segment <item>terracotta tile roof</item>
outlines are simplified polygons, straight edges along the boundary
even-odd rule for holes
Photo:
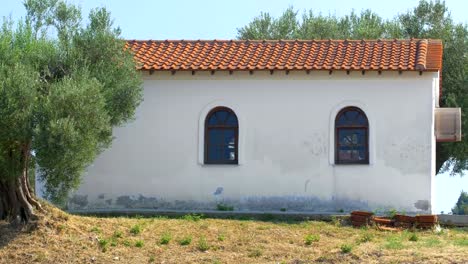
[[[410,39],[406,40],[275,40],[271,41],[235,40],[166,40],[162,41],[150,40],[128,40],[125,48],[130,48],[134,53],[138,64],[137,68],[143,70],[167,71],[184,70],[194,71],[207,70],[230,70],[234,71],[253,70],[371,70],[384,71],[388,70],[409,71],[440,71],[442,66],[442,44],[441,40],[421,39]]]

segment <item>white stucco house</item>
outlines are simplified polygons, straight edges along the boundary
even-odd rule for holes
[[[221,205],[239,211],[335,212],[339,211],[393,209],[413,213],[432,213],[434,201],[435,151],[436,141],[455,141],[460,139],[460,109],[439,109],[442,57],[442,44],[440,40],[413,39],[409,40],[374,40],[344,41],[340,40],[246,41],[197,40],[127,41],[127,47],[133,50],[144,81],[144,101],[139,107],[134,121],[114,130],[115,139],[111,147],[100,155],[88,169],[81,186],[68,201],[68,210],[121,210],[134,209],[203,211],[216,209]]]

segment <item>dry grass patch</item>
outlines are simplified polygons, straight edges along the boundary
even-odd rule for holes
[[[166,263],[304,263],[319,262],[346,263],[374,262],[406,262],[437,263],[452,262],[463,263],[468,257],[468,229],[445,229],[441,232],[425,231],[403,232],[387,232],[374,229],[357,229],[332,223],[310,221],[298,222],[285,222],[245,220],[205,219],[199,215],[190,215],[177,219],[170,219],[162,217],[148,218],[129,218],[125,217],[107,218],[87,217],[70,215],[47,205],[49,213],[41,218],[36,227],[32,226],[19,231],[11,229],[4,223],[0,224],[0,263]],[[415,234],[417,239],[410,239]]]

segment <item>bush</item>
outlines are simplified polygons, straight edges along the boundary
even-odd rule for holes
[[[409,241],[415,242],[418,241],[419,238],[418,237],[416,234],[417,233],[412,233],[409,238]]]
[[[192,237],[190,236],[189,236],[182,238],[179,242],[179,244],[183,246],[188,245],[191,243],[192,239]]]
[[[234,209],[234,207],[232,206],[227,205],[227,204],[226,204],[221,203],[217,204],[217,210],[222,211],[233,211]]]
[[[142,229],[140,225],[136,224],[138,225],[134,225],[130,230],[130,233],[134,235],[140,234]]]
[[[342,244],[340,248],[342,253],[350,253],[352,250],[352,246],[348,244]]]
[[[207,241],[205,237],[203,236],[201,237],[199,238],[201,239],[199,239],[197,248],[201,251],[203,251],[203,252],[208,250],[209,248],[208,242]]]
[[[143,241],[139,240],[137,240],[135,244],[135,248],[136,247],[140,248],[143,247],[144,244]]]
[[[171,242],[172,237],[170,233],[164,233],[161,238],[160,240],[160,244],[164,245],[169,244],[170,240]]]
[[[319,235],[315,235],[309,234],[305,236],[305,243],[306,245],[310,245],[314,242],[318,242],[320,239]]]

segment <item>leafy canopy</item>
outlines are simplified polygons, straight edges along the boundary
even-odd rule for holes
[[[5,21],[0,30],[0,128],[0,181],[16,179],[24,168],[24,155],[34,155],[38,176],[44,182],[47,196],[55,202],[62,202],[70,190],[77,187],[80,181],[80,175],[102,150],[110,145],[112,140],[112,128],[131,120],[142,98],[141,78],[135,70],[132,54],[124,49],[125,42],[120,37],[120,29],[114,27],[109,13],[103,8],[95,9],[90,12],[88,25],[83,25],[80,8],[59,0],[26,0],[24,4],[27,11],[26,18],[15,23],[9,19]]]
[[[326,16],[315,13],[311,10],[298,17],[298,12],[291,7],[285,10],[283,14],[277,18],[273,18],[267,13],[262,13],[251,22],[238,30],[238,39],[368,39],[391,38],[423,38],[442,39],[444,47],[442,77],[442,93],[441,106],[462,107],[462,131],[468,131],[468,31],[467,25],[453,22],[445,2],[437,0],[433,1],[420,0],[419,4],[414,8],[389,20],[382,19],[379,15],[369,10],[365,10],[358,14],[353,11],[348,15],[341,17],[330,15]],[[463,171],[468,169],[468,137],[463,137],[463,142],[443,143],[437,143],[437,169],[439,173],[450,171],[452,175],[457,174],[463,175]]]
[[[462,191],[459,197],[457,202],[452,210],[453,215],[454,214],[461,215],[468,215],[468,193],[464,191]]]

